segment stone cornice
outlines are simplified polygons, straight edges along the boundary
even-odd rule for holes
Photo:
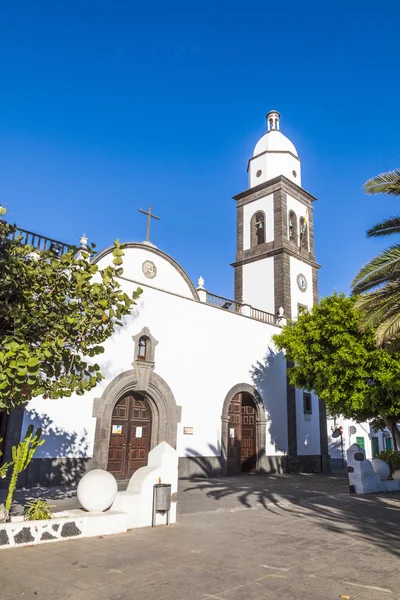
[[[238,207],[256,200],[262,197],[273,193],[278,190],[282,190],[291,195],[300,202],[309,207],[318,199],[308,192],[282,175],[277,177],[245,191],[233,196],[233,199],[237,201],[237,205]]]
[[[261,259],[275,256],[283,253],[298,259],[314,268],[319,269],[321,266],[316,261],[311,258],[305,256],[287,247],[281,247],[261,253],[259,253],[253,256],[244,257],[235,261],[235,262],[230,265],[234,267],[239,267],[249,263],[257,261]]]

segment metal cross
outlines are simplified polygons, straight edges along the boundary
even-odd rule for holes
[[[150,228],[151,218],[155,219],[160,220],[160,218],[152,213],[151,210],[151,206],[149,206],[147,212],[141,209],[138,209],[138,211],[146,215],[147,215],[147,224],[146,237],[146,241],[149,241],[150,235]]]

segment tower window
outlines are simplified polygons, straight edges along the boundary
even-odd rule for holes
[[[265,233],[265,213],[262,211],[258,211],[251,217],[251,248],[261,244],[265,243],[266,234]]]
[[[262,171],[260,170],[259,169],[256,173],[256,177],[260,177],[262,175]]]
[[[144,336],[143,336],[139,339],[138,346],[138,354],[137,356],[138,360],[146,360],[147,356],[147,348],[148,338]]]
[[[300,247],[303,248],[308,249],[308,239],[307,222],[305,217],[300,217]]]
[[[297,217],[294,211],[291,210],[289,213],[289,240],[295,243],[297,243],[298,230],[297,227]]]

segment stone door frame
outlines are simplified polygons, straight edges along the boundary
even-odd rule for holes
[[[265,449],[267,421],[264,404],[259,392],[252,386],[245,383],[241,383],[232,387],[226,396],[224,401],[221,418],[221,458],[223,475],[228,475],[228,469],[227,452],[228,444],[229,422],[228,412],[230,404],[233,398],[240,393],[247,393],[252,396],[257,412],[257,438],[256,442],[257,452],[257,465],[256,470],[258,473],[260,469],[262,456],[265,455]]]
[[[174,448],[176,448],[177,438],[177,425],[181,419],[181,407],[177,406],[173,393],[165,381],[151,369],[145,378],[139,369],[135,368],[122,373],[112,380],[105,389],[101,397],[94,399],[93,408],[93,415],[96,419],[96,423],[93,456],[93,468],[107,469],[112,415],[114,407],[120,398],[129,392],[138,392],[144,395],[150,405],[152,424],[150,450],[162,441],[166,441]]]

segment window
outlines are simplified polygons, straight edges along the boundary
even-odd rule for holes
[[[301,248],[309,249],[308,248],[308,238],[307,223],[305,217],[300,217],[300,239],[299,244]]]
[[[392,441],[391,437],[386,437],[385,440],[385,448],[387,451],[391,451],[392,449]]]
[[[372,449],[372,458],[375,458],[379,452],[379,441],[378,437],[374,436],[371,437]]]
[[[297,217],[294,211],[290,211],[289,214],[289,240],[293,242],[297,243]]]
[[[298,303],[297,305],[297,309],[298,315],[304,314],[304,313],[308,312],[308,307],[305,305]]]
[[[312,413],[312,400],[311,393],[305,392],[303,394],[303,400],[304,414],[307,415],[311,415]]]
[[[137,355],[138,360],[146,360],[147,352],[147,346],[148,338],[144,336],[143,336],[139,339],[138,348],[138,357]]]
[[[356,437],[356,444],[362,448],[365,452],[365,442],[364,437]]]
[[[252,215],[251,222],[251,247],[253,247],[265,243],[265,236],[266,238],[265,229],[266,224],[265,221],[265,214],[263,211],[259,211]]]

